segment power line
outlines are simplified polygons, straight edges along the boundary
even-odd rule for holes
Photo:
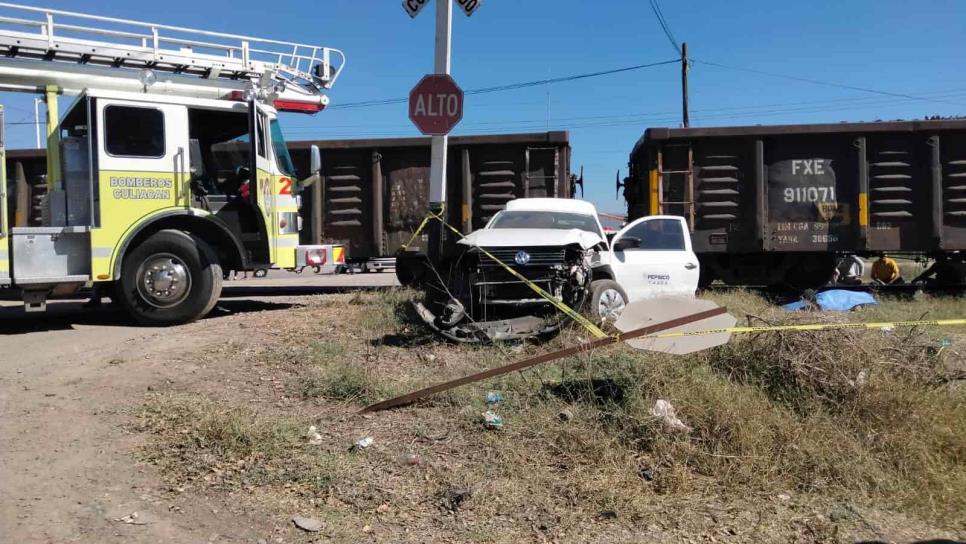
[[[609,75],[663,65],[672,64],[679,62],[678,58],[659,62],[638,65],[609,70],[548,79],[528,82],[497,86],[466,91],[465,94],[470,95],[475,95],[523,88],[571,81]]]
[[[819,80],[777,73],[754,69],[732,66],[715,62],[696,59],[690,59],[694,62],[716,67],[755,74],[825,86],[858,91],[875,94],[909,99],[950,104],[963,107],[962,103],[927,98],[900,93],[896,93],[892,92],[822,80]]]
[[[468,90],[463,93],[466,95],[475,95],[512,90],[565,82],[616,74],[664,65],[678,63],[680,59],[672,59],[658,62],[636,65],[602,71],[572,75],[555,78],[509,84],[497,86]],[[328,109],[344,109],[385,105],[404,103],[408,102],[408,97],[403,98],[380,99],[332,105]]]
[[[848,111],[854,111],[855,106],[851,104],[841,104],[830,107],[815,107],[788,108],[742,112],[730,112],[701,115],[700,120],[716,120],[762,118],[794,114]],[[660,126],[664,123],[673,123],[679,118],[674,112],[664,115],[593,122],[554,123],[551,130],[568,130],[573,131],[593,128],[598,129],[631,126],[639,126],[644,123]],[[311,138],[317,133],[322,132],[318,137],[329,138],[372,137],[397,137],[418,136],[411,127],[401,126],[396,129],[389,127],[378,129],[368,129],[363,132],[339,130],[325,132],[326,127],[320,127],[315,131],[297,132],[294,138]],[[540,132],[546,129],[545,120],[535,120],[526,124],[481,127],[462,126],[461,134],[498,134],[510,132]],[[894,101],[901,99],[884,99]]]
[[[907,98],[855,96],[833,99],[772,103],[718,107],[693,110],[702,119],[745,117],[753,117],[758,114],[773,115],[784,113],[830,112],[853,109],[857,106],[864,107],[911,101]],[[555,127],[566,128],[577,126],[588,126],[587,122],[632,124],[639,122],[676,119],[676,111],[631,112],[619,114],[558,117],[553,120]],[[463,128],[494,126],[510,129],[515,125],[531,125],[535,127],[545,125],[546,119],[531,118],[488,121],[465,122],[459,125]],[[285,126],[285,134],[313,132],[358,128],[358,124],[338,125],[296,125]],[[966,93],[966,89],[948,89],[924,92],[920,96],[934,99],[947,98],[962,98]],[[404,130],[413,128],[408,124],[385,124],[366,127],[368,131]]]
[[[669,26],[657,1],[658,0],[649,0],[650,6],[662,29],[672,46],[678,53],[680,56],[681,52],[681,48],[671,31]]]

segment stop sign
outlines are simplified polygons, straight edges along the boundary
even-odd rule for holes
[[[424,76],[412,90],[409,97],[409,116],[413,123],[423,134],[440,136],[448,134],[459,122],[463,115],[463,92],[449,75],[435,74]]]

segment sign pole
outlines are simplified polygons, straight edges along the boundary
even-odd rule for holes
[[[443,211],[447,195],[446,179],[448,144],[448,136],[432,136],[431,164],[430,175],[430,211],[437,215]],[[451,63],[452,13],[452,0],[436,0],[436,23],[435,62],[434,69],[435,73],[449,75]],[[443,243],[443,231],[441,223],[433,220],[429,225],[429,244],[427,252],[430,262],[437,263],[442,255]]]

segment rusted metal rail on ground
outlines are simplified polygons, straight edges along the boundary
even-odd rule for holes
[[[583,343],[572,347],[540,355],[527,359],[432,386],[404,395],[376,403],[366,407],[359,413],[366,413],[385,410],[410,404],[425,397],[468,384],[532,367],[541,364],[580,353],[587,352],[623,341],[664,331],[727,313],[727,308],[720,307],[651,325],[613,336]]]

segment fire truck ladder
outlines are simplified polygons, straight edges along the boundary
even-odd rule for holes
[[[204,98],[224,98],[227,92],[254,90],[261,97],[326,105],[328,100],[322,93],[334,84],[345,64],[345,56],[339,49],[77,13],[0,2],[0,90],[34,92],[56,84],[64,94],[77,94],[88,88],[179,94]]]
[[[672,206],[681,206],[686,210],[688,223],[691,233],[694,233],[695,213],[694,172],[694,159],[693,148],[688,144],[667,144],[659,149],[657,155],[658,201],[658,214],[665,214],[665,205]],[[685,175],[685,201],[664,201],[664,175],[676,175]],[[664,170],[664,147],[687,146],[687,170]]]

